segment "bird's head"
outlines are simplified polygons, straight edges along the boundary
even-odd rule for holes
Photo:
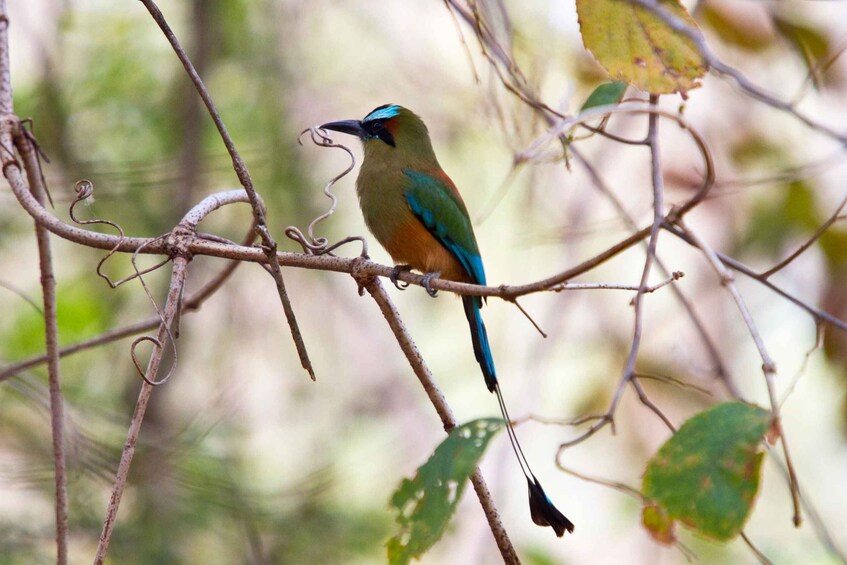
[[[344,133],[356,136],[361,140],[365,148],[366,155],[374,153],[399,155],[407,153],[432,154],[432,149],[427,128],[421,119],[411,111],[401,106],[393,104],[385,104],[374,109],[361,120],[348,120],[325,123],[320,128]]]

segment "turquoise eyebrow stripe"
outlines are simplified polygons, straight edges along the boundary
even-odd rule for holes
[[[398,115],[399,114],[400,106],[396,105],[391,105],[384,108],[381,108],[372,112],[365,117],[362,121],[365,122],[375,120],[384,119],[388,119]]]

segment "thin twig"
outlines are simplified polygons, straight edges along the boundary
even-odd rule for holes
[[[196,88],[206,107],[216,127],[231,158],[233,166],[239,181],[247,192],[252,206],[257,231],[262,239],[263,247],[271,273],[275,281],[284,312],[302,365],[314,381],[315,375],[283,279],[279,260],[277,256],[277,244],[268,231],[264,211],[257,193],[254,189],[251,176],[232,139],[216,107],[203,82],[160,10],[152,0],[141,0],[166,37]]]
[[[602,420],[606,418],[606,414],[593,414],[570,419],[554,418],[550,418],[532,414],[530,414],[524,417],[513,419],[512,422],[515,426],[527,421],[532,421],[547,425],[570,426],[578,426],[591,421]]]
[[[714,251],[716,257],[726,266],[756,281],[806,311],[818,322],[824,322],[842,331],[847,332],[847,321],[842,320],[837,317],[811,305],[778,286],[768,279],[761,276],[753,269],[740,261],[718,251]],[[697,247],[695,240],[685,231],[676,225],[664,224],[664,229],[678,237],[693,247]]]
[[[748,547],[754,554],[761,564],[766,565],[772,565],[773,562],[758,549],[753,543],[744,531],[740,532],[740,536],[744,542]]]
[[[644,287],[614,283],[564,283],[550,288],[549,290],[557,292],[571,290],[616,290],[639,291],[645,294],[649,294],[658,290],[683,277],[685,274],[679,271],[675,271],[666,279],[654,285]]]
[[[655,257],[658,238],[663,221],[664,195],[664,187],[658,141],[658,115],[651,112],[648,116],[648,131],[647,138],[650,151],[651,174],[653,198],[653,222],[650,229],[650,236],[638,291],[633,299],[634,311],[634,321],[633,336],[625,368],[609,408],[609,415],[612,420],[617,407],[622,397],[625,386],[633,378],[637,356],[641,342],[643,326],[643,299]],[[651,95],[650,104],[654,106],[658,103],[658,96]]]
[[[536,321],[526,310],[519,302],[517,298],[516,298],[511,301],[532,325],[541,336],[546,339],[548,336],[541,327]]]
[[[639,490],[624,483],[593,477],[583,474],[563,465],[557,461],[556,465],[560,470],[581,480],[603,486],[622,493],[635,499],[643,504],[648,501]]]
[[[662,383],[676,386],[680,388],[693,390],[698,392],[707,396],[713,396],[711,392],[704,388],[671,376],[650,374],[639,372],[634,373],[634,379],[645,380],[652,380]]]
[[[676,427],[664,413],[649,397],[638,380],[637,376],[634,373],[629,383],[635,390],[639,401],[659,418],[671,432],[676,432]]]
[[[34,300],[28,296],[25,292],[6,282],[0,281],[0,288],[4,288],[17,296],[23,300],[28,304],[41,316],[45,315],[44,314],[42,307]]]
[[[822,350],[824,343],[824,337],[825,333],[823,324],[818,323],[816,326],[816,334],[814,343],[805,353],[802,361],[789,383],[785,388],[779,403],[782,407],[788,399],[793,393],[798,383],[806,371],[810,360],[813,354],[818,351]]]
[[[814,530],[816,535],[821,543],[832,555],[835,559],[841,563],[847,563],[847,551],[838,547],[834,537],[820,515],[817,509],[808,496],[805,495],[801,488],[800,493],[800,498],[804,509]],[[782,460],[777,457],[770,458],[776,465],[782,475],[788,480],[788,472],[786,467]]]

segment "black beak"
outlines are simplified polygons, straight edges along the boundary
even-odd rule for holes
[[[357,120],[344,120],[346,121],[341,121],[326,123],[320,126],[321,129],[331,130],[356,136],[363,140],[365,136],[365,130],[363,129],[361,121]]]

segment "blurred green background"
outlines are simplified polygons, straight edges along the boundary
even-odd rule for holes
[[[319,378],[313,383],[300,368],[271,278],[255,265],[245,265],[200,311],[183,317],[176,374],[153,395],[109,554],[111,563],[380,563],[393,528],[386,502],[402,477],[413,474],[443,437],[442,427],[372,300],[358,297],[353,279],[335,273],[285,269],[286,282]],[[471,33],[440,1],[164,0],[159,5],[200,71],[268,207],[270,228],[284,250],[298,250],[282,233],[287,225],[305,226],[328,206],[321,187],[348,164],[343,152],[296,145],[298,131],[329,120],[359,118],[383,102],[405,104],[426,120],[442,165],[460,187],[472,215],[491,284],[530,282],[572,266],[628,235],[628,227],[580,166],[555,159],[513,168],[513,156],[545,131],[538,119],[500,84]],[[113,220],[134,236],[165,233],[202,195],[238,187],[228,156],[174,54],[139,1],[31,0],[9,3],[16,114],[34,119],[34,132],[51,161],[44,171],[60,218],[66,219],[75,181],[85,177],[95,184],[95,202],[79,214]],[[712,197],[687,220],[716,247],[763,271],[798,247],[834,211],[847,185],[847,171],[839,146],[783,114],[754,102],[717,77],[708,77],[685,103],[685,117],[703,134],[716,158],[718,181]],[[531,295],[521,302],[549,335],[545,341],[510,304],[492,299],[484,313],[511,415],[568,418],[605,410],[621,374],[632,333],[631,292],[594,290]],[[751,280],[738,281],[777,364],[786,426],[803,488],[841,548],[847,547],[847,450],[844,443],[847,335],[826,328],[818,348],[815,322],[801,310]],[[803,110],[842,131],[847,110],[847,20],[839,3],[730,1],[687,2],[719,56],[786,100],[797,97]],[[504,436],[495,439],[481,466],[516,547],[526,563],[685,563],[681,551],[656,545],[641,528],[638,503],[616,492],[563,474],[553,464],[557,446],[580,433],[576,428],[527,422],[517,431],[551,498],[577,524],[576,534],[561,540],[530,523],[524,486]],[[126,340],[63,359],[62,376],[67,405],[72,563],[91,561],[139,383]],[[54,560],[51,451],[45,369],[39,367],[0,384],[0,564],[48,563]],[[484,14],[547,105],[573,113],[604,75],[582,47],[572,2],[503,0],[482,5]],[[645,381],[650,396],[676,424],[726,395],[703,345],[673,294],[666,289],[645,297],[646,320],[638,371],[673,376],[712,394]],[[497,413],[496,401],[482,386],[458,301],[444,293],[435,301],[417,287],[391,294],[460,422]],[[41,302],[32,223],[7,189],[0,196],[0,368],[44,350],[41,314],[20,295]],[[137,281],[112,290],[93,272],[102,253],[54,238],[61,342],[67,345],[155,313]],[[663,233],[658,253],[669,269],[687,273],[677,284],[698,311],[744,397],[765,406],[767,398],[756,350],[727,293],[698,253]],[[628,392],[617,416],[617,436],[605,431],[565,453],[562,464],[592,476],[639,485],[645,462],[669,434],[660,422]],[[793,529],[787,487],[778,468],[766,459],[763,488],[746,532],[761,550],[779,563],[834,563],[812,526]],[[813,248],[772,279],[776,284],[843,319],[847,317],[847,226],[839,220]],[[594,137],[578,145],[640,226],[651,220],[647,150]],[[499,558],[475,496],[467,494],[447,535],[422,561],[426,563],[494,563]],[[697,185],[703,165],[684,132],[670,122],[661,124],[668,203],[684,201]],[[335,186],[339,210],[317,230],[332,240],[364,232],[350,174]],[[644,253],[636,247],[579,280],[637,285]],[[682,540],[706,563],[755,562],[742,542],[719,546],[683,533]],[[249,208],[242,206],[216,212],[201,228],[236,241],[250,225]],[[188,290],[198,288],[224,265],[217,259],[197,258],[191,265]],[[614,119],[613,131],[636,138],[647,129],[642,118]],[[114,257],[104,269],[115,279],[132,272],[128,257]],[[167,269],[144,277],[160,302],[167,286]],[[388,264],[387,254],[372,241],[371,257]],[[665,96],[666,109],[676,111],[681,99]]]

